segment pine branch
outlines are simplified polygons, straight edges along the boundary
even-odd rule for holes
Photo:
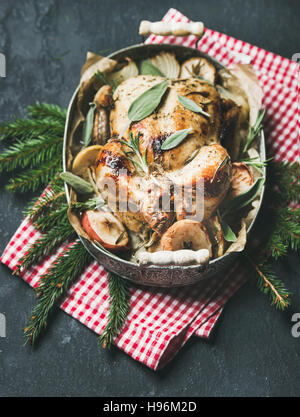
[[[113,343],[115,337],[120,333],[124,326],[130,309],[130,304],[129,289],[126,281],[122,278],[112,272],[108,272],[108,280],[110,296],[109,316],[109,320],[107,324],[100,337],[100,341],[104,349],[105,348]]]
[[[37,167],[42,163],[46,161],[50,161],[54,158],[59,157],[61,158],[63,142],[61,137],[51,136],[46,137],[32,138],[25,140],[18,140],[1,154],[0,155],[0,173],[4,171],[9,172],[16,170],[18,168],[32,168]]]
[[[17,268],[14,273],[18,274],[21,270],[23,271],[40,262],[46,257],[54,253],[60,245],[69,240],[76,239],[76,234],[74,230],[69,222],[67,217],[65,216],[60,223],[58,223],[54,226],[45,234],[44,234],[33,244],[31,246],[24,256],[19,260],[19,264]]]
[[[269,180],[270,192],[269,200],[276,206],[287,206],[290,202],[294,202],[299,201],[300,195],[300,164],[297,162],[278,162],[272,161],[268,166],[268,176]]]
[[[274,218],[274,223],[273,230],[269,238],[267,245],[267,250],[275,260],[282,256],[286,255],[289,248],[296,251],[300,248],[300,225],[299,221],[300,213],[300,209],[294,209],[290,207],[285,207],[278,209]]]
[[[38,200],[34,199],[29,205],[24,213],[26,217],[27,215],[31,221],[35,221],[40,217],[44,215],[49,214],[50,209],[58,209],[59,205],[65,203],[66,201],[65,191],[64,191],[63,187],[59,187],[58,189],[54,189],[52,184],[49,189],[45,191],[45,192]]]
[[[2,123],[0,126],[0,140],[8,139],[9,138],[22,139],[22,140],[45,135],[49,135],[62,137],[64,133],[64,122],[50,119],[46,119],[41,120],[37,119],[16,119],[15,121]]]
[[[272,305],[279,309],[283,310],[290,305],[290,294],[280,279],[276,277],[270,265],[272,259],[276,260],[280,257],[287,255],[288,248],[297,251],[300,247],[300,209],[295,209],[288,206],[291,201],[299,202],[300,189],[299,188],[300,168],[298,163],[278,162],[273,162],[268,165],[269,170],[268,175],[268,186],[266,189],[264,209],[264,215],[261,219],[263,229],[269,229],[267,239],[262,250],[258,250],[257,247],[253,249],[251,257],[246,255],[249,264],[255,273],[254,275],[257,280],[258,289],[269,296]],[[254,254],[260,259],[253,259]],[[249,254],[249,244],[247,251]]]
[[[42,330],[46,328],[49,317],[61,296],[65,294],[70,287],[92,260],[91,256],[85,249],[80,241],[77,242],[63,252],[63,253],[50,268],[46,274],[42,276],[37,290],[38,298],[38,302],[32,313],[28,326],[24,330],[26,338],[33,346]]]
[[[67,222],[68,220],[67,212],[68,210],[68,205],[66,204],[61,204],[61,206],[57,209],[56,210],[52,209],[49,214],[45,215],[46,216],[41,216],[36,220],[33,223],[36,228],[42,233],[48,233],[59,224],[63,224]]]
[[[67,110],[60,107],[54,104],[42,103],[37,102],[36,104],[28,107],[28,113],[30,117],[41,120],[45,120],[49,121],[65,123],[66,116],[67,112]]]
[[[266,263],[257,265],[248,255],[244,255],[249,264],[252,268],[255,274],[257,281],[257,285],[259,290],[268,295],[272,305],[274,305],[277,309],[284,310],[290,305],[290,297],[291,293],[284,287],[284,285],[275,275],[270,264]]]
[[[61,156],[57,156],[56,158],[45,162],[40,164],[38,168],[27,170],[16,176],[11,178],[10,179],[6,187],[8,191],[16,192],[18,191],[22,192],[31,191],[35,191],[42,185],[46,186],[51,180],[57,172],[61,171],[62,167]]]

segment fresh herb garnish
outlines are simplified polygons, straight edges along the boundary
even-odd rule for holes
[[[235,234],[232,230],[230,226],[222,219],[221,219],[219,215],[219,218],[223,234],[224,239],[228,242],[236,242],[237,240],[237,238]]]
[[[188,135],[193,130],[190,126],[190,128],[180,130],[170,135],[163,143],[161,147],[162,150],[168,150],[172,149],[180,144]]]
[[[72,211],[76,211],[93,210],[98,209],[103,206],[105,205],[105,201],[100,197],[96,197],[90,199],[85,202],[73,202],[70,206]]]
[[[210,117],[210,114],[206,112],[198,105],[192,100],[189,99],[180,95],[178,95],[178,99],[181,104],[186,108],[196,113],[199,113],[207,117]]]
[[[233,199],[226,202],[225,201],[225,206],[223,206],[222,215],[224,216],[229,213],[240,209],[246,206],[252,202],[259,192],[265,181],[265,177],[259,177],[254,183],[247,191],[238,195],[234,198]]]
[[[212,182],[213,182],[219,171],[226,165],[229,160],[229,157],[225,157],[219,165],[215,171],[214,175],[211,181]]]
[[[141,120],[147,117],[153,113],[156,109],[160,103],[168,87],[168,81],[166,80],[162,82],[155,85],[147,90],[134,100],[131,104],[128,111],[128,122],[119,135],[119,139],[123,136],[124,132],[125,132],[132,122],[136,122]]]
[[[253,127],[250,124],[249,129],[249,131],[247,139],[243,149],[243,153],[245,153],[250,147],[252,143],[262,129],[262,127],[263,127],[261,123],[265,114],[265,109],[263,109],[263,110],[259,112],[255,123]]]
[[[130,122],[136,122],[141,120],[147,117],[153,113],[160,103],[165,93],[168,88],[168,81],[166,80],[162,82],[155,85],[147,90],[131,103],[128,112],[128,118]]]
[[[80,177],[70,172],[64,172],[60,174],[60,177],[68,184],[77,192],[80,194],[89,194],[93,193],[94,189],[91,184],[86,181]]]
[[[130,160],[143,171],[147,176],[149,173],[149,171],[147,159],[147,148],[143,157],[141,154],[139,148],[139,140],[141,135],[140,132],[134,137],[131,131],[129,134],[129,141],[127,142],[121,139],[118,141],[123,144],[131,148],[134,152],[138,158],[138,160],[132,158],[128,156],[129,161]]]
[[[139,69],[139,73],[142,75],[149,75],[165,77],[165,75],[154,65],[148,60],[144,60],[140,62]]]
[[[92,135],[94,122],[94,115],[96,107],[95,103],[90,103],[90,107],[86,117],[83,128],[83,142],[85,146],[88,146],[90,143],[92,139]]]
[[[214,87],[214,84],[210,81],[203,77],[198,75],[195,75],[195,77],[205,82]]]
[[[255,168],[261,172],[262,172],[262,168],[267,166],[267,163],[274,159],[272,158],[268,158],[268,159],[264,161],[260,161],[258,157],[255,157],[251,158],[245,158],[240,161],[246,165],[249,165]]]

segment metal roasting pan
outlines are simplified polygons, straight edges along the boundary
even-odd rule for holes
[[[176,265],[164,266],[149,265],[141,266],[135,263],[119,258],[119,257],[100,248],[85,238],[79,237],[88,252],[104,267],[120,276],[137,284],[149,286],[170,287],[190,285],[195,284],[214,276],[216,274],[222,276],[233,262],[239,256],[240,252],[232,252],[210,261],[205,265],[177,266]],[[191,57],[204,57],[212,62],[217,69],[225,68],[222,64],[210,56],[195,49],[182,46],[166,44],[138,44],[113,52],[109,57],[118,61],[124,60],[124,58],[129,57],[135,60],[145,59],[154,54],[163,51],[169,51],[175,53],[177,60],[181,62]],[[63,170],[67,171],[67,157],[69,149],[69,141],[71,126],[75,111],[79,86],[78,86],[73,95],[69,104],[67,114],[64,137],[63,156]],[[261,160],[266,160],[264,134],[262,130],[258,141],[259,145],[258,147]],[[258,213],[261,207],[265,186],[262,186],[259,207],[256,215],[248,229],[247,238],[252,228]],[[66,185],[66,191],[67,199],[69,202],[69,186]],[[266,175],[265,168],[263,168],[263,174]]]

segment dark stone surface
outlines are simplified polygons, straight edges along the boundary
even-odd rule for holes
[[[4,266],[0,267],[0,312],[5,313],[7,321],[7,338],[0,338],[0,396],[75,396],[133,396],[166,396],[296,396],[300,394],[299,339],[291,336],[291,312],[283,314],[270,308],[266,299],[250,284],[245,285],[229,302],[210,341],[206,342],[194,337],[162,372],[155,373],[136,362],[117,349],[107,352],[100,348],[95,334],[59,310],[49,325],[48,331],[34,351],[23,345],[22,331],[35,301],[33,291],[21,280],[13,276]],[[86,1],[74,0],[27,0],[19,1],[0,0],[0,52],[5,53],[7,60],[7,78],[0,78],[0,120],[7,120],[16,115],[24,115],[26,106],[37,100],[56,103],[66,106],[77,83],[79,72],[87,50],[98,51],[113,50],[139,42],[138,26],[140,19],[159,20],[171,6],[177,8],[194,20],[203,20],[207,26],[257,45],[289,58],[299,50],[299,28],[300,6],[298,1],[275,0],[226,0],[195,1],[177,0],[158,1],[90,0]],[[9,195],[1,185],[0,234],[1,253],[22,218],[22,211],[30,195]],[[294,254],[278,265],[279,275],[294,292],[293,310],[300,312],[299,261]]]

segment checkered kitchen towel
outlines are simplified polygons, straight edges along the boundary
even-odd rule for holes
[[[203,286],[169,289],[139,287],[131,286],[131,309],[126,326],[115,342],[118,347],[140,362],[155,370],[164,366],[193,334],[204,338],[208,338],[226,302],[237,289],[245,282],[246,278],[233,269],[223,278],[214,278]],[[279,159],[296,160],[299,156],[299,118],[297,102],[299,83],[299,66],[294,62],[212,30],[206,29],[205,34],[198,45],[199,49],[216,58],[226,65],[236,62],[245,62],[250,60],[261,82],[264,92],[264,104],[267,110],[265,126],[269,145]],[[62,309],[98,334],[101,333],[107,322],[107,311],[109,303],[109,295],[106,270],[96,262],[92,262],[69,291],[61,305]],[[0,260],[13,270],[28,246],[40,236],[39,232],[25,219],[9,243]],[[23,273],[22,278],[33,287],[37,286],[41,275],[45,273],[55,258],[61,254],[65,247],[61,247],[56,254],[45,259],[43,263]],[[191,47],[195,46],[196,39],[192,36],[182,38],[150,36],[147,42],[180,44]],[[163,21],[189,21],[186,17],[174,9],[170,9]]]

